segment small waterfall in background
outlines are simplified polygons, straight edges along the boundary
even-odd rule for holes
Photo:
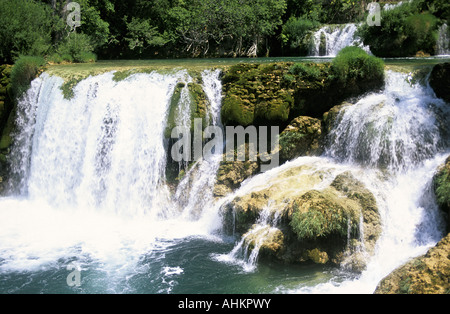
[[[437,55],[450,55],[450,31],[448,28],[447,24],[444,23],[439,29],[439,32],[437,44]]]
[[[313,44],[309,56],[320,56],[335,57],[340,50],[348,46],[358,46],[362,48],[367,52],[370,53],[370,49],[362,44],[361,39],[356,36],[355,35],[357,28],[357,24],[352,24],[334,25],[325,25],[313,34],[312,38],[313,40]]]

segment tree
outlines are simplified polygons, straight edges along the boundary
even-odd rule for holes
[[[51,6],[31,0],[0,0],[0,61],[3,63],[11,63],[20,55],[34,55],[43,56],[51,50],[52,46],[52,33],[57,22],[57,17],[52,15]]]

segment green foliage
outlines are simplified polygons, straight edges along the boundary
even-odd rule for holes
[[[126,22],[127,27],[128,31],[127,35],[125,36],[125,40],[128,44],[129,49],[133,51],[138,50],[140,56],[148,46],[164,46],[168,41],[158,31],[156,26],[151,26],[149,19],[141,19],[133,17],[130,22]]]
[[[289,69],[289,73],[293,75],[299,76],[304,79],[315,80],[319,80],[323,75],[321,70],[318,66],[317,64],[311,63],[296,63]]]
[[[332,62],[332,69],[334,77],[345,86],[351,85],[361,81],[382,81],[384,78],[384,63],[381,59],[368,55],[365,51],[358,47],[349,46],[341,50]]]
[[[281,36],[283,45],[290,47],[292,49],[297,51],[301,54],[305,55],[308,53],[311,43],[312,43],[311,38],[311,31],[319,26],[319,23],[316,21],[310,20],[303,18],[290,17],[288,21],[283,25],[282,30]]]
[[[28,89],[31,82],[36,76],[44,65],[46,61],[41,57],[21,56],[15,63],[12,69],[11,74],[11,86],[13,94],[17,98],[21,96]]]
[[[91,39],[88,35],[81,33],[71,32],[65,41],[60,44],[58,48],[58,52],[62,60],[71,62],[69,61],[73,60],[75,62],[83,63],[92,62],[96,60],[96,56],[93,52],[94,46]]]
[[[290,224],[293,230],[297,235],[299,239],[314,239],[324,237],[333,234],[339,235],[343,237],[347,237],[348,222],[348,218],[340,212],[340,210],[336,208],[329,208],[325,211],[311,206],[307,212],[300,212],[298,208],[294,209],[291,222]]]
[[[11,63],[21,55],[36,55],[43,56],[51,49],[52,39],[52,27],[55,23],[55,17],[52,15],[50,7],[37,1],[29,0],[0,0],[0,63]]]
[[[428,12],[422,12],[417,0],[416,2],[406,3],[391,10],[381,11],[381,26],[377,27],[371,27],[365,23],[360,26],[358,33],[365,45],[369,45],[372,51],[376,56],[383,57],[397,57],[414,56],[419,50],[433,55],[437,38],[438,20],[435,16]]]
[[[441,208],[446,209],[450,209],[450,168],[448,165],[447,168],[443,168],[434,179],[434,182],[436,198],[437,202]]]

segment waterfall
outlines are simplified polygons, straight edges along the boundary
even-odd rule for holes
[[[439,29],[439,32],[437,44],[437,55],[450,55],[450,31],[448,28],[447,24],[444,23]]]
[[[31,87],[18,104],[16,144],[11,153],[13,182],[10,195],[0,200],[0,271],[31,270],[47,266],[58,260],[75,259],[83,263],[88,260],[97,262],[119,276],[124,272],[139,271],[138,264],[143,255],[165,248],[172,243],[160,239],[177,239],[195,235],[210,236],[218,212],[201,208],[212,201],[212,188],[219,159],[207,160],[197,167],[196,177],[189,190],[190,197],[185,207],[180,208],[172,196],[166,180],[167,146],[165,135],[170,107],[176,87],[184,84],[177,106],[176,123],[182,124],[190,123],[191,103],[187,87],[194,79],[184,70],[168,74],[152,73],[134,74],[119,82],[114,81],[114,72],[86,78],[76,85],[73,99],[65,99],[61,89],[64,80],[45,73],[31,83]],[[208,101],[208,112],[214,125],[220,125],[221,90],[220,71],[206,71],[202,73],[203,88]],[[198,195],[203,195],[206,200],[198,200]],[[199,211],[193,218],[194,206]]]
[[[361,275],[350,274],[344,260],[340,274],[328,282],[312,286],[305,284],[295,289],[280,290],[292,293],[372,293],[382,278],[411,258],[423,254],[441,239],[445,224],[434,198],[431,185],[433,176],[438,166],[442,164],[449,153],[450,141],[450,125],[448,104],[437,98],[429,87],[413,81],[409,74],[387,71],[385,89],[381,92],[366,95],[354,104],[343,107],[337,117],[329,136],[327,147],[323,157],[300,157],[264,174],[260,174],[245,181],[240,189],[230,196],[228,200],[273,186],[283,172],[295,169],[300,165],[307,166],[299,175],[311,175],[315,172],[327,175],[323,182],[309,187],[318,190],[325,189],[338,174],[349,171],[372,192],[377,202],[382,224],[382,233],[375,247],[374,255],[368,256],[363,244],[355,249],[367,260],[367,266]],[[266,219],[268,211],[266,207],[262,212],[258,221],[235,245],[232,252],[214,257],[226,263],[239,264],[247,271],[255,271],[255,256],[261,243],[256,242],[250,255],[248,251],[248,237],[256,236],[261,242],[276,225]],[[360,221],[360,236],[363,240],[365,231]],[[313,173],[307,173],[313,169]]]
[[[199,213],[208,213],[214,216],[217,212],[214,206],[214,201],[213,190],[217,171],[222,160],[222,148],[217,148],[213,155],[206,156],[197,162],[189,169],[184,177],[179,184],[174,197],[176,201],[183,210],[184,217],[198,217]],[[202,86],[207,98],[208,103],[206,116],[206,120],[210,122],[212,126],[217,126],[222,127],[220,115],[220,111],[222,102],[222,84],[220,78],[221,70],[212,71],[206,70],[202,72]]]
[[[342,162],[348,162],[357,163],[372,167],[378,166],[387,168],[391,170],[404,170],[409,169],[434,156],[450,144],[448,136],[450,121],[447,107],[442,100],[435,98],[434,94],[430,88],[414,83],[409,75],[388,71],[386,77],[386,85],[383,92],[369,95],[360,100],[357,104],[343,108],[330,135],[330,143],[326,154]]]
[[[360,39],[355,35],[357,29],[357,25],[350,23],[351,24],[335,25],[326,25],[324,26],[314,33],[312,37],[313,41],[312,47],[310,52],[310,56],[324,56],[333,57],[337,55],[340,50],[348,46],[358,46],[364,49],[365,51],[370,52],[369,47],[364,47]]]
[[[277,228],[280,218],[280,213],[270,200],[269,200],[267,204],[262,210],[256,222],[248,232],[242,236],[241,240],[237,243],[231,252],[227,254],[215,255],[214,258],[219,261],[229,263],[240,265],[245,272],[250,272],[255,271],[261,247],[266,239],[280,229]]]
[[[410,75],[387,71],[385,91],[365,96],[355,104],[343,108],[330,135],[330,140],[326,155],[341,163],[346,163],[354,167],[363,166],[363,173],[354,172],[355,176],[369,188],[376,198],[382,220],[383,232],[376,246],[375,254],[370,260],[365,271],[359,277],[343,281],[335,280],[312,287],[301,287],[294,292],[327,293],[333,292],[344,293],[372,293],[381,279],[413,257],[424,254],[426,250],[437,243],[442,237],[445,224],[437,207],[432,190],[432,179],[437,167],[443,163],[449,152],[450,142],[450,125],[448,105],[440,99],[435,98],[433,91],[427,86],[412,82]]]

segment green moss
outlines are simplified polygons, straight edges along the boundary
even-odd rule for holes
[[[357,233],[358,223],[355,218],[355,213],[351,212],[341,204],[337,197],[333,195],[313,190],[304,194],[294,205],[294,210],[290,224],[299,239],[314,239],[326,237],[331,235],[335,235],[343,238],[347,238],[348,227],[350,223],[353,234]]]
[[[32,80],[42,71],[45,64],[45,60],[41,57],[26,56],[22,56],[17,60],[12,68],[11,73],[11,86],[13,94],[17,98],[27,91],[29,87]]]

